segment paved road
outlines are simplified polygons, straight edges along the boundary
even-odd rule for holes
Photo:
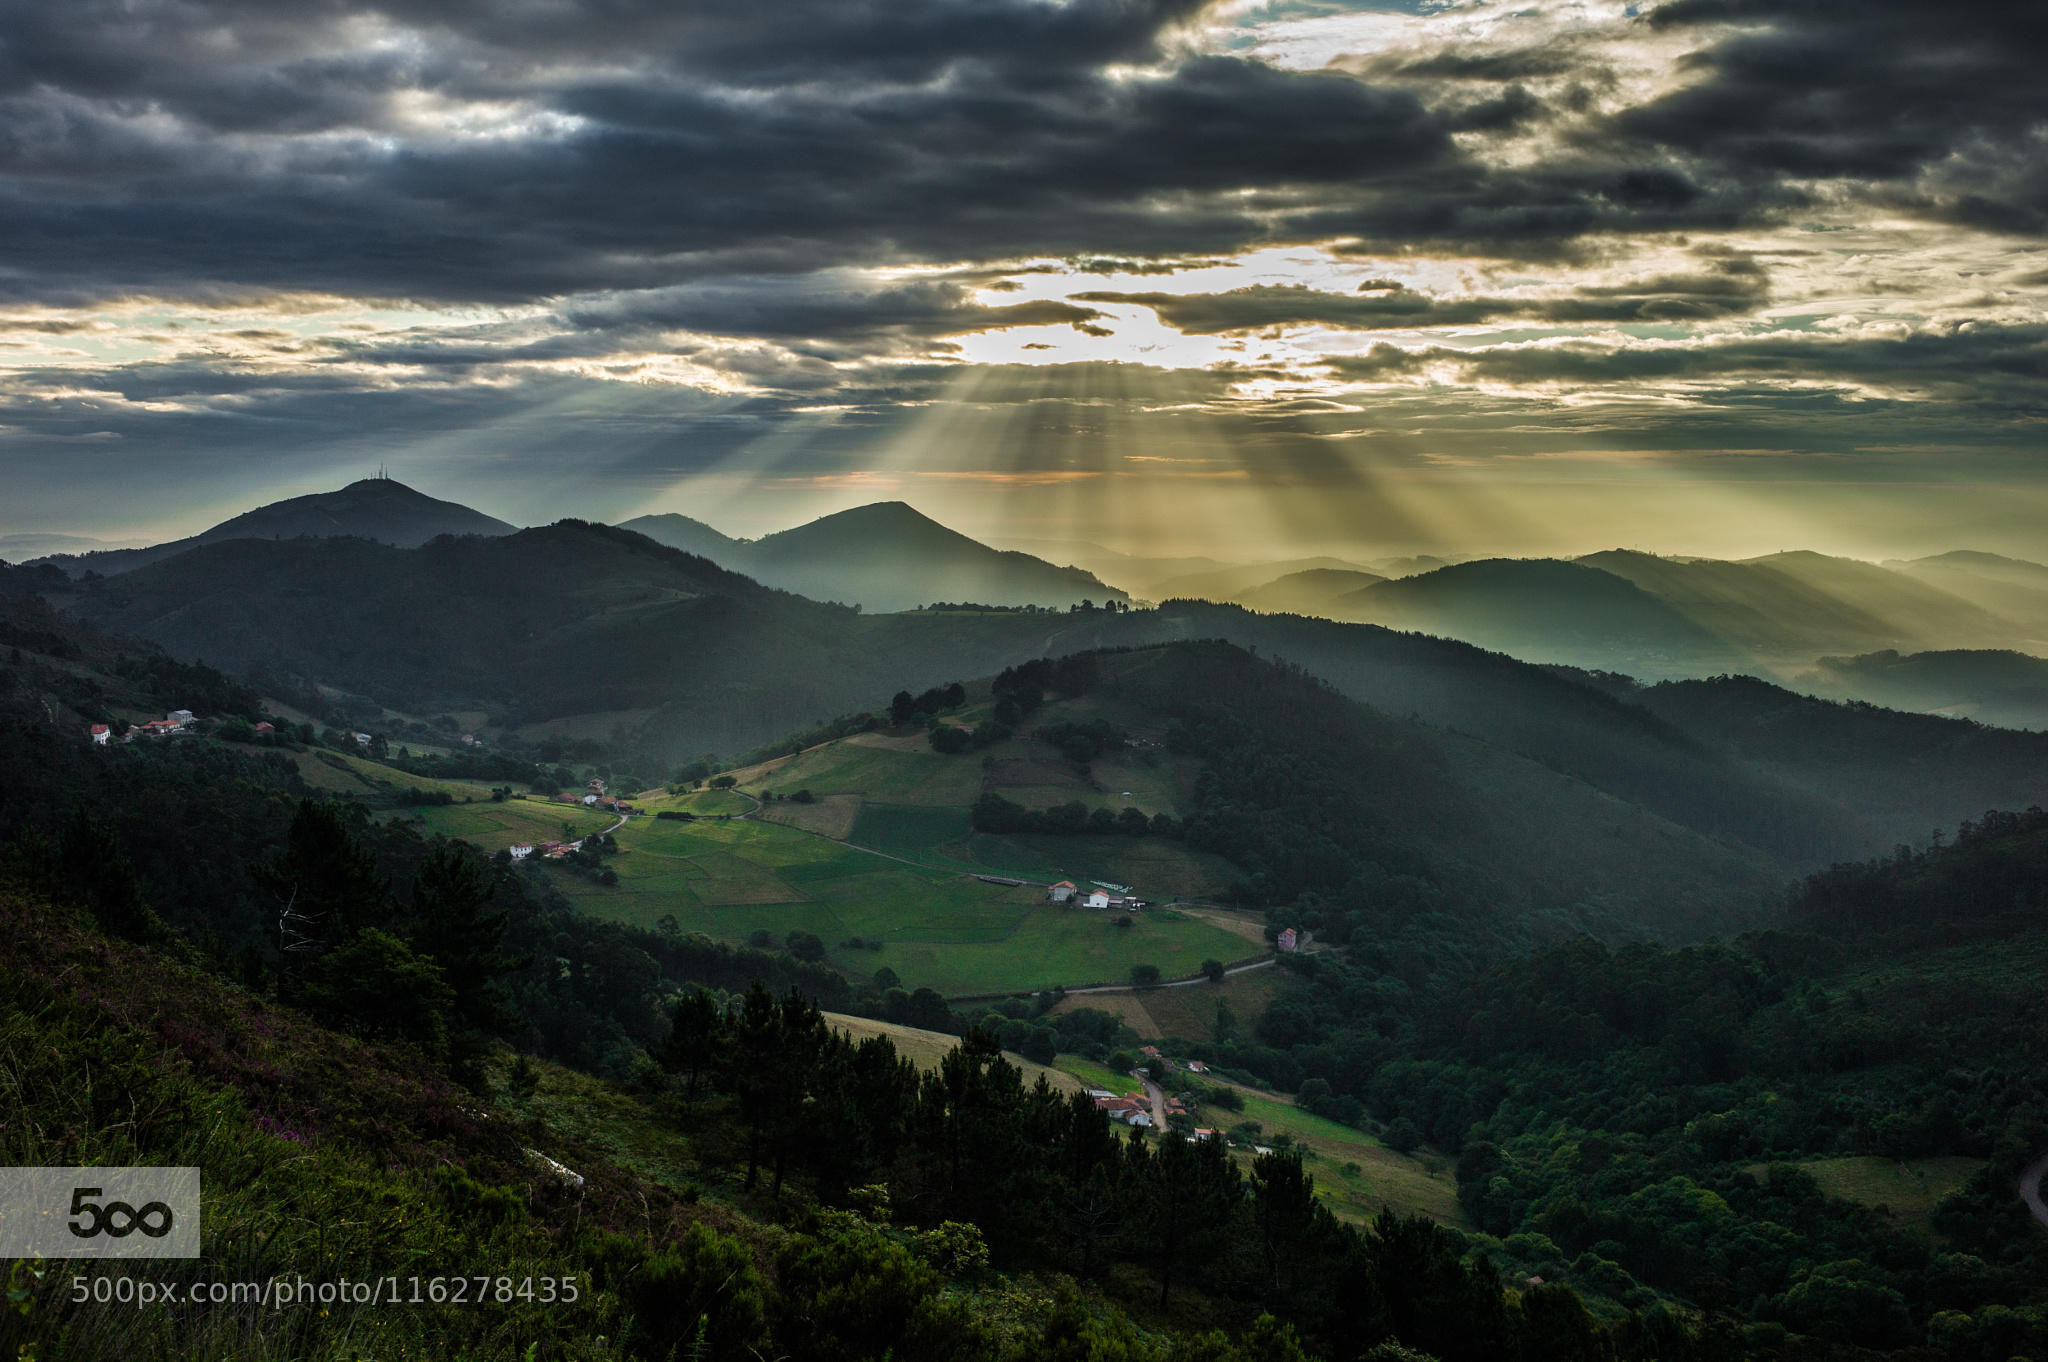
[[[2028,1166],[2021,1176],[2018,1190],[2033,1216],[2044,1226],[2048,1226],[2048,1205],[2044,1205],[2042,1194],[2042,1183],[2044,1175],[2048,1175],[2048,1154]]]
[[[1145,1093],[1152,1106],[1155,1131],[1163,1132],[1168,1129],[1167,1118],[1167,1101],[1163,1089],[1156,1083],[1140,1071],[1134,1071],[1134,1076],[1139,1077]]]

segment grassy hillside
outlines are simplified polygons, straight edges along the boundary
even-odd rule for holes
[[[825,1016],[832,1027],[857,1041],[879,1036],[888,1038],[898,1054],[916,1064],[922,1072],[937,1071],[944,1057],[959,1045],[959,1037],[867,1018],[827,1012]],[[1070,1094],[1081,1091],[1087,1086],[1081,1078],[1061,1068],[1040,1064],[1018,1055],[1010,1054],[1005,1057],[1018,1068],[1027,1084],[1035,1083],[1042,1075],[1059,1093]]]
[[[1217,952],[1242,953],[1243,942],[1196,919],[1147,917],[1120,931],[1104,916],[1048,905],[1042,887],[988,885],[959,870],[911,866],[800,830],[756,819],[686,822],[635,818],[616,835],[620,852],[606,861],[618,883],[604,886],[582,873],[549,866],[539,871],[581,912],[650,929],[672,918],[677,929],[737,943],[762,930],[779,942],[790,932],[810,932],[824,941],[830,962],[863,979],[887,966],[911,988],[922,986],[950,995],[1017,991],[1124,980],[1137,962],[1154,963],[1170,976],[1191,973]],[[846,944],[880,942],[879,949]]]

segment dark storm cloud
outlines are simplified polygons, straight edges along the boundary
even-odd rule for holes
[[[1368,281],[1358,293],[1338,294],[1301,285],[1258,285],[1210,295],[1092,291],[1072,295],[1082,302],[1136,304],[1151,308],[1169,325],[1187,334],[1220,334],[1308,324],[1359,330],[1478,324],[1488,322],[1538,322],[1552,324],[1697,321],[1748,313],[1769,299],[1769,279],[1760,265],[1739,259],[1699,273],[1668,275],[1613,285],[1582,286],[1562,296],[1525,298],[1479,296],[1445,299],[1382,280]]]
[[[1723,39],[1702,25],[1732,9],[1685,2],[1653,12],[1666,31],[1701,30],[1700,78],[1680,94],[1579,128],[1569,140],[1506,167],[1474,158],[1452,136],[1515,137],[1572,102],[1552,86],[1574,68],[1589,88],[1612,80],[1580,47],[1439,53],[1342,73],[1294,73],[1237,57],[1179,55],[1174,35],[1205,11],[1199,0],[799,0],[767,7],[703,3],[301,3],[107,3],[12,7],[0,21],[0,296],[53,299],[232,286],[490,302],[661,284],[734,270],[803,270],[834,263],[1065,256],[1201,256],[1264,241],[1356,237],[1365,251],[1432,244],[1512,255],[1567,256],[1587,234],[1715,228],[1768,221],[1808,201],[1799,181],[1816,173],[1873,177],[1896,201],[2009,227],[2030,223],[2041,193],[2036,156],[2014,139],[2042,109],[2036,83],[2018,78],[2029,22],[2017,5],[1952,12],[1921,3],[1757,10],[1761,32]],[[1942,100],[1969,104],[1971,116],[1944,120]],[[1872,75],[1857,60],[1886,43]]]
[[[1265,233],[1264,206],[1240,202],[1235,191],[1319,185],[1339,193],[1458,158],[1442,125],[1415,96],[1336,76],[1290,74],[1237,58],[1166,59],[1163,43],[1204,6],[1189,0],[803,2],[750,8],[708,4],[338,4],[153,3],[15,7],[0,23],[0,293],[57,299],[221,285],[491,301],[660,283],[742,265],[796,270],[845,261],[1119,253],[1149,256],[1230,248]],[[1164,62],[1152,76],[1125,80],[1116,67]]]
[[[1999,230],[2038,232],[2048,225],[2048,177],[2042,174],[2041,124],[2048,111],[2040,69],[2048,44],[2048,9],[2035,0],[1989,0],[1961,5],[1944,0],[1893,0],[1862,4],[1831,0],[1676,0],[1649,13],[1652,27],[1675,32],[1732,22],[1741,26],[1694,56],[1696,80],[1686,88],[1620,117],[1617,130],[1747,173],[1864,182],[1901,205]]]
[[[1971,324],[1894,338],[1781,335],[1733,338],[1710,343],[1625,345],[1592,341],[1469,349],[1432,346],[1411,350],[1386,344],[1374,345],[1365,355],[1328,360],[1332,372],[1362,381],[1383,381],[1417,374],[1444,364],[1472,378],[1517,384],[1552,384],[1619,387],[1646,381],[1733,384],[1752,380],[1870,386],[1880,391],[1980,406],[1993,406],[2036,417],[2048,413],[2048,326],[1995,326]]]
[[[839,354],[925,347],[935,337],[1005,327],[1084,323],[1101,317],[1100,311],[1057,300],[1040,300],[1005,306],[975,305],[964,286],[947,280],[916,280],[888,286],[815,275],[731,280],[675,287],[580,302],[567,311],[571,324],[591,330],[638,333],[685,331],[714,335],[758,337],[802,345],[819,345]]]

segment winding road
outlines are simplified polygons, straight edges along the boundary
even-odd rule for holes
[[[2048,1176],[2048,1155],[2043,1155],[2022,1172],[2019,1182],[2018,1191],[2033,1216],[2044,1226],[2048,1226],[2048,1205],[2044,1205],[2042,1194],[2042,1183],[2044,1176]]]

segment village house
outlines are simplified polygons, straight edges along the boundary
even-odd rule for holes
[[[1073,899],[1077,892],[1077,886],[1071,881],[1061,881],[1050,886],[1048,892],[1048,900],[1054,903],[1066,903]]]
[[[360,747],[365,748],[369,746],[372,740],[372,735],[362,732],[357,732],[352,735]]]
[[[1292,953],[1297,950],[1298,942],[1297,932],[1292,927],[1284,930],[1278,935],[1277,942],[1278,950],[1283,953]]]
[[[91,741],[96,745],[106,745],[111,735],[110,725],[102,724],[92,724],[90,730]]]
[[[522,861],[532,854],[535,849],[532,844],[514,844],[508,848],[509,854],[514,861]]]
[[[194,722],[196,717],[192,711],[184,709],[177,709],[169,712],[166,716],[167,720],[178,726],[190,725]]]
[[[271,723],[267,721],[257,723],[254,727],[254,732],[259,735],[273,735],[275,732],[275,726]]]
[[[1135,1127],[1148,1128],[1154,1124],[1147,1101],[1141,1096],[1117,1096],[1101,1091],[1099,1095],[1093,1094],[1095,1107],[1113,1120]]]

